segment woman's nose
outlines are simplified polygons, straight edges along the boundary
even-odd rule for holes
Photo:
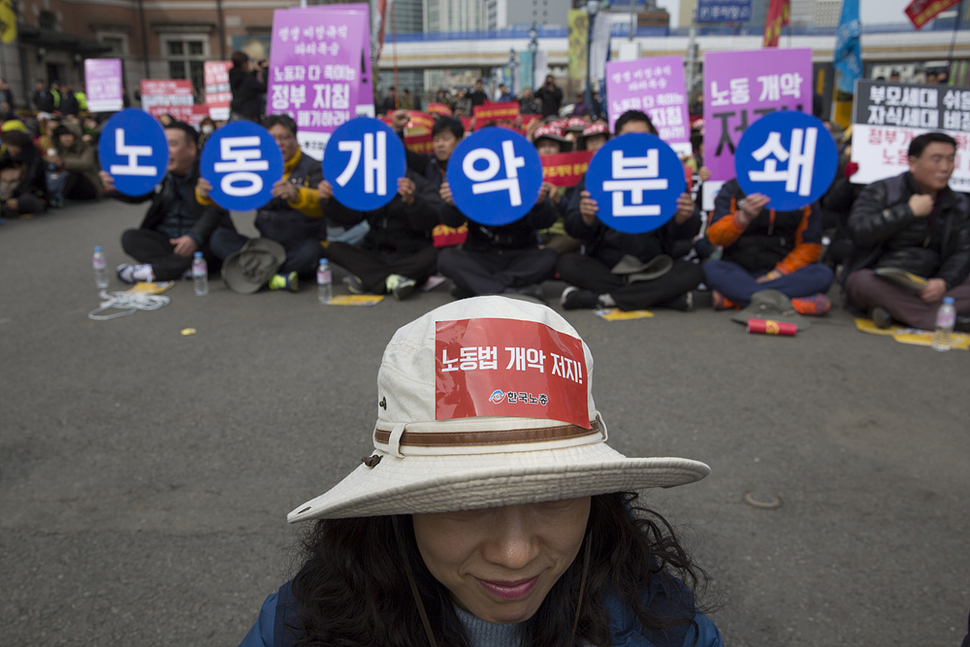
[[[510,570],[519,570],[529,565],[539,554],[540,540],[526,511],[523,506],[508,506],[502,511],[490,532],[483,549],[484,557],[490,562],[504,567]]]

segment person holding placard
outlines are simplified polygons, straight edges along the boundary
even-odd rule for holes
[[[954,298],[960,329],[970,328],[970,219],[967,196],[953,191],[948,185],[955,166],[957,142],[946,133],[932,132],[915,137],[908,149],[910,170],[898,176],[877,182],[866,187],[855,202],[848,224],[856,248],[846,265],[845,292],[850,304],[869,314],[878,327],[887,328],[896,320],[917,329],[934,330],[937,311],[945,295]]]
[[[437,260],[437,250],[432,243],[432,231],[438,223],[436,203],[440,203],[440,198],[427,180],[409,169],[406,177],[398,179],[398,190],[394,200],[380,208],[366,213],[349,209],[333,198],[333,186],[326,180],[321,180],[318,189],[324,214],[330,220],[344,227],[351,227],[365,221],[371,226],[360,247],[337,241],[328,244],[327,256],[330,261],[348,270],[351,274],[343,280],[351,293],[358,294],[368,292],[379,294],[392,294],[398,301],[407,298],[435,272]]]
[[[465,133],[463,124],[459,119],[444,116],[437,119],[432,128],[432,134],[433,154],[429,155],[415,152],[406,147],[407,164],[408,168],[429,181],[432,190],[437,191],[444,180],[448,162],[454,149],[463,138]],[[391,126],[404,140],[404,129],[411,118],[406,110],[398,110],[393,113]]]
[[[701,225],[700,215],[689,194],[684,193],[677,200],[677,211],[669,221],[658,229],[638,234],[624,233],[608,227],[597,218],[598,204],[586,189],[585,178],[577,186],[566,212],[566,232],[583,242],[585,251],[562,254],[556,266],[562,279],[571,285],[561,295],[561,305],[567,309],[618,307],[625,311],[656,307],[687,311],[692,307],[691,291],[703,281],[703,272],[698,265],[680,259],[690,251],[692,238],[699,233]],[[640,111],[630,110],[621,115],[615,124],[617,137],[627,133],[657,134],[648,115]]]
[[[515,179],[500,180],[501,187],[479,192],[466,202],[462,209],[457,206],[451,182],[491,184],[470,175],[465,167],[474,168],[459,157],[447,174],[451,181],[442,182],[439,192],[444,204],[439,213],[440,222],[448,227],[459,228],[467,222],[468,228],[467,238],[461,247],[442,248],[438,256],[438,272],[453,281],[452,296],[463,298],[478,295],[509,293],[525,294],[540,300],[544,298],[540,283],[553,277],[558,253],[555,249],[539,246],[538,232],[553,226],[559,214],[550,198],[550,193],[557,188],[543,181],[538,156],[524,137],[510,133],[529,149],[537,164],[527,170],[535,172],[536,193],[520,192],[525,171]],[[496,214],[496,210],[480,209],[477,215],[472,212],[491,194],[503,195],[507,206],[511,194],[510,186],[513,182],[519,199],[513,212],[503,207],[497,208],[503,224],[493,223],[488,219]],[[499,140],[509,131],[492,125],[478,131],[466,141],[489,139],[495,134]],[[498,155],[492,151],[490,155],[494,162],[492,178],[496,177],[501,164]],[[510,143],[508,154],[513,150]],[[476,153],[486,149],[475,149]]]
[[[287,114],[267,116],[262,123],[276,141],[284,159],[284,176],[273,185],[271,200],[256,211],[255,225],[261,236],[280,243],[286,251],[286,258],[276,275],[270,278],[269,289],[284,289],[296,292],[299,288],[299,279],[313,276],[323,252],[321,241],[326,240],[326,220],[323,216],[317,186],[322,178],[321,163],[302,153],[296,137],[297,125]],[[222,260],[242,249],[249,239],[233,229],[220,228],[212,235],[213,252]],[[206,179],[200,179],[196,191],[200,201],[207,204],[211,202],[209,194],[213,187]]]
[[[704,266],[705,283],[713,290],[715,310],[747,306],[755,292],[770,289],[780,291],[791,300],[795,310],[801,315],[823,315],[831,309],[831,302],[825,294],[831,286],[834,276],[830,268],[817,262],[821,255],[821,213],[817,202],[798,210],[778,212],[770,208],[770,199],[759,193],[745,195],[736,180],[730,180],[719,191],[707,230],[707,237],[712,244],[723,247],[722,259],[708,261]]]
[[[215,205],[203,205],[196,199],[195,188],[198,178],[198,160],[197,133],[192,127],[182,122],[173,122],[164,132],[169,151],[166,173],[157,189],[140,196],[129,196],[115,190],[115,179],[107,170],[100,171],[100,179],[105,195],[123,202],[135,204],[151,201],[150,206],[139,228],[124,230],[121,240],[122,247],[127,254],[137,260],[138,264],[122,264],[116,269],[119,279],[128,283],[177,280],[191,268],[193,256],[196,251],[203,251],[210,271],[217,271],[221,261],[213,255],[209,245],[212,232],[218,227],[236,231],[228,212]]]

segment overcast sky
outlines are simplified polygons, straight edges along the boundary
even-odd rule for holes
[[[860,0],[861,19],[863,23],[874,24],[886,24],[909,21],[903,12],[912,0]],[[671,16],[671,27],[678,26],[680,0],[658,0],[657,5],[666,9]]]

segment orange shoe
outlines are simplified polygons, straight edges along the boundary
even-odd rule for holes
[[[792,306],[800,314],[805,315],[820,316],[825,314],[831,310],[831,301],[827,296],[821,293],[816,293],[815,295],[791,299]]]
[[[712,291],[713,299],[713,308],[716,310],[740,309],[739,305],[728,299],[722,294],[715,290]]]

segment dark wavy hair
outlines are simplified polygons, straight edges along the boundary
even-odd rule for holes
[[[406,556],[438,646],[466,647],[469,643],[447,588],[435,580],[424,564],[417,547],[410,515],[371,517],[317,521],[303,539],[303,564],[293,581],[292,590],[299,611],[286,630],[297,647],[417,647],[429,644],[423,620],[413,597],[402,555]],[[586,534],[576,559],[553,587],[534,616],[527,621],[523,644],[533,647],[574,647],[577,638],[601,647],[612,643],[610,618],[602,600],[610,595],[636,615],[646,636],[683,637],[691,626],[696,627],[697,600],[707,588],[707,575],[697,567],[676,538],[670,524],[658,514],[636,505],[637,493],[615,493],[592,497]],[[657,603],[644,606],[644,596],[656,596]],[[398,546],[394,524],[398,525],[403,545]],[[585,581],[582,574],[589,560]]]

